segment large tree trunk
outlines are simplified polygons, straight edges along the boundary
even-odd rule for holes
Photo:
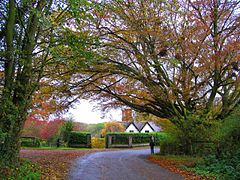
[[[21,133],[21,130],[24,124],[26,118],[27,112],[26,110],[29,104],[27,100],[25,103],[19,103],[15,104],[11,101],[11,97],[9,96],[4,98],[3,97],[2,103],[0,109],[0,125],[1,129],[0,136],[1,141],[0,146],[0,163],[1,167],[5,166],[10,167],[18,164],[19,156],[20,145],[19,141]]]
[[[39,79],[34,79],[33,64],[33,53],[37,40],[37,33],[39,30],[39,15],[42,11],[47,1],[43,0],[38,1],[35,10],[29,11],[29,15],[24,18],[28,18],[26,24],[18,24],[21,28],[25,29],[24,39],[21,33],[19,36],[19,30],[16,30],[16,17],[20,18],[16,11],[16,1],[12,0],[9,0],[8,6],[9,5],[6,23],[6,32],[5,36],[6,50],[4,61],[4,85],[2,89],[2,93],[0,99],[0,164],[1,168],[14,166],[18,164],[20,145],[19,141],[21,133],[27,114],[31,102],[31,98]],[[18,35],[22,42],[18,42],[14,39]],[[13,45],[17,42],[20,44]]]

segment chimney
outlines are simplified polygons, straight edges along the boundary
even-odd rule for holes
[[[122,112],[122,121],[125,122],[133,121],[132,109],[123,109]]]

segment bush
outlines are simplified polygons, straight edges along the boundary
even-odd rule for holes
[[[21,160],[20,163],[20,165],[15,167],[9,168],[11,167],[1,168],[0,171],[0,179],[6,179],[10,180],[21,179],[25,180],[29,179],[35,180],[40,179],[41,172],[39,171],[39,167],[36,165],[26,160]]]
[[[117,134],[113,136],[112,140],[112,144],[128,144],[129,142],[129,140],[128,135],[124,134]]]
[[[222,152],[219,152],[223,154],[227,153],[231,153],[233,156],[237,150],[240,149],[240,123],[239,119],[240,115],[240,106],[237,106],[230,115],[226,117],[223,121],[222,125],[219,128],[217,132],[215,138],[217,139],[215,140],[219,142],[219,150]]]
[[[112,142],[112,144],[116,144],[127,145],[129,142],[129,136],[132,136],[132,144],[148,144],[150,142],[150,138],[153,137],[154,137],[156,145],[159,145],[161,140],[162,141],[165,138],[166,134],[161,132],[155,133],[135,133],[118,132],[114,133],[107,133],[106,138],[106,146],[107,148],[108,139],[109,135],[113,135]]]
[[[233,157],[232,154],[225,154],[220,158],[219,158],[215,155],[211,155],[205,158],[203,162],[197,165],[195,168],[196,173],[197,173],[201,175],[213,175],[217,177],[217,179],[226,180],[232,180],[239,179],[240,175],[240,150],[238,150]]]
[[[40,143],[41,144],[39,139],[34,137],[24,137],[20,139],[21,145],[21,146],[26,147],[40,147]]]
[[[203,112],[197,112],[194,114],[188,114],[186,119],[181,119],[181,123],[177,125],[170,123],[168,128],[164,130],[167,134],[166,138],[161,142],[161,153],[163,154],[182,155],[180,154],[189,155],[206,155],[210,153],[214,153],[216,149],[214,145],[215,144],[213,137],[216,131],[219,126],[219,122],[214,119]],[[175,120],[174,118],[170,121],[180,121],[179,119]]]
[[[216,136],[214,137],[216,142],[215,145],[216,152],[204,159],[203,163],[197,165],[195,169],[196,172],[201,173],[206,173],[214,174],[219,179],[228,180],[232,180],[239,179],[240,175],[240,130],[239,132],[240,126],[239,120],[240,114],[240,106],[237,106],[226,118],[222,120],[222,124],[221,125],[217,131]]]
[[[163,140],[161,141],[160,142],[160,153],[163,155],[172,154],[176,155],[179,154],[183,154],[184,148],[182,144],[179,140],[178,138],[171,134],[167,134]]]
[[[97,138],[93,137],[91,141],[92,148],[105,148],[105,138]]]
[[[77,132],[73,131],[69,133],[68,140],[68,147],[86,147],[90,148],[91,146],[91,134],[87,132]]]

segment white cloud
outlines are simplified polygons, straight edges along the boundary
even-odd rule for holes
[[[110,111],[105,114],[99,110],[98,109],[94,109],[94,103],[90,102],[87,100],[80,100],[80,103],[75,104],[75,108],[70,108],[68,112],[68,113],[65,114],[64,117],[71,117],[77,122],[81,122],[91,124],[103,122],[106,122],[112,120],[121,121],[121,110],[119,109],[116,110],[114,109]]]

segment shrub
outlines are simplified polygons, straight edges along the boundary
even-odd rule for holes
[[[215,137],[217,139],[215,140],[219,142],[219,149],[223,154],[226,153],[230,153],[234,155],[237,150],[240,149],[240,124],[239,120],[240,114],[240,105],[236,107],[231,114],[224,119],[222,124],[218,130]]]
[[[20,139],[21,145],[21,146],[26,147],[40,147],[40,143],[41,144],[39,139],[38,138],[30,137],[24,137]]]
[[[194,169],[198,174],[205,175],[211,175],[216,176],[217,179],[224,180],[232,180],[239,179],[240,175],[240,130],[239,132],[240,126],[239,120],[240,114],[240,106],[237,106],[225,119],[221,120],[221,124],[217,130],[214,138],[215,144],[212,144],[216,151],[205,158],[202,162],[197,164],[197,165]]]
[[[41,172],[39,171],[39,167],[36,165],[26,160],[21,160],[19,166],[13,167],[9,168],[11,167],[0,168],[0,179],[4,179],[13,180],[18,179],[16,180],[24,179],[22,180],[28,179],[35,180],[40,179]]]
[[[112,142],[112,144],[120,144],[124,145],[129,143],[129,136],[132,136],[132,144],[145,144],[150,142],[150,138],[153,137],[154,137],[156,145],[159,145],[161,140],[162,141],[165,138],[166,134],[162,132],[154,133],[135,133],[118,132],[114,133],[107,133],[106,138],[106,148],[107,146],[109,135],[113,135]]]
[[[238,150],[233,157],[232,154],[228,153],[229,154],[225,154],[220,158],[219,158],[215,155],[211,155],[205,158],[203,162],[199,164],[195,167],[195,171],[199,174],[204,175],[212,175],[217,176],[217,179],[226,180],[234,180],[239,178],[240,176],[240,150]]]
[[[181,154],[190,155],[206,155],[210,153],[213,153],[216,149],[214,145],[215,143],[212,138],[216,131],[219,125],[217,121],[203,112],[197,112],[194,114],[188,114],[186,119],[182,119],[180,124],[177,126],[172,123],[169,126],[165,131],[167,134],[166,138],[161,142],[161,154],[173,154],[177,155]],[[174,118],[170,121],[176,121]]]
[[[73,121],[71,120],[65,122],[64,123],[61,127],[60,130],[60,134],[62,141],[66,142],[68,141],[68,137],[70,132],[73,131],[74,125]]]
[[[169,154],[173,154],[177,155],[178,154],[182,154],[184,148],[183,147],[182,143],[180,142],[178,138],[171,134],[167,134],[163,140],[161,141],[160,142],[160,153],[163,155]]]
[[[105,148],[105,138],[97,138],[93,137],[91,141],[92,148]]]
[[[73,131],[69,133],[68,140],[68,147],[86,147],[90,148],[91,146],[91,134],[87,132],[77,132]]]
[[[128,135],[122,134],[116,134],[118,135],[114,135],[112,139],[112,144],[128,144],[129,143],[129,139]]]

